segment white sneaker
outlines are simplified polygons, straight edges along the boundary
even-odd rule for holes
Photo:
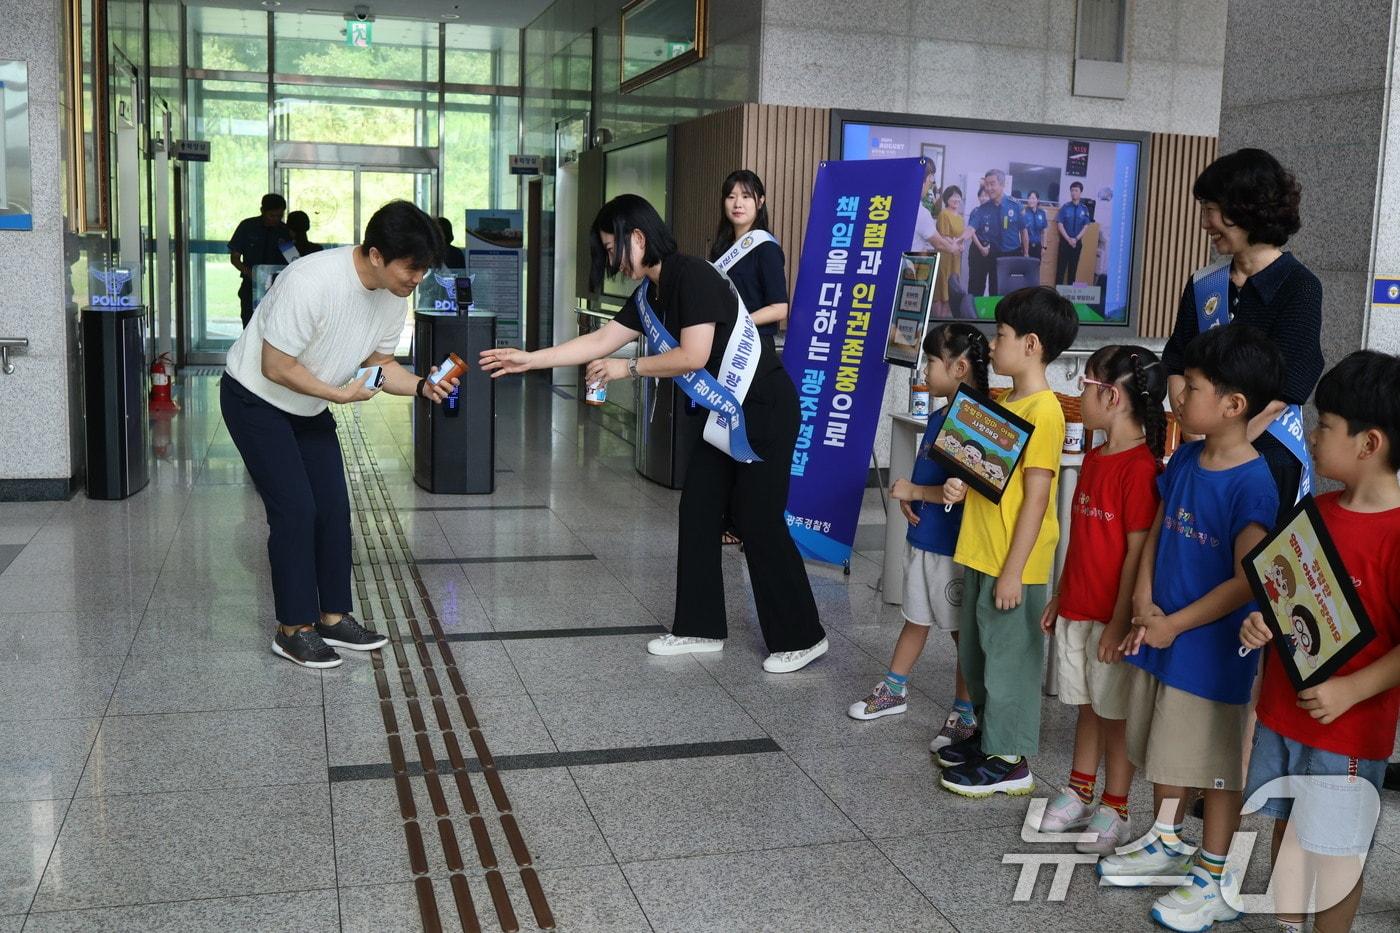
[[[1048,804],[1043,814],[1039,828],[1039,832],[1054,833],[1076,832],[1089,824],[1095,813],[1094,803],[1084,804],[1076,793],[1066,787]]]
[[[678,636],[668,633],[648,641],[647,651],[653,655],[665,656],[695,653],[717,652],[723,649],[725,640],[687,636]]]
[[[1128,841],[1131,825],[1129,820],[1121,817],[1115,809],[1105,805],[1101,805],[1086,826],[1084,833],[1094,835],[1094,840],[1076,843],[1076,850],[1083,854],[1112,855],[1119,846],[1123,845]]]
[[[1151,917],[1162,926],[1180,933],[1200,933],[1209,929],[1217,922],[1229,922],[1239,918],[1240,913],[1229,906],[1222,892],[1222,886],[1232,884],[1229,874],[1218,883],[1207,870],[1198,865],[1191,868],[1185,883],[1157,899],[1151,911]]]
[[[908,707],[908,691],[898,694],[893,693],[883,678],[865,699],[854,703],[848,708],[848,717],[859,720],[873,720],[887,716],[905,713]]]
[[[826,653],[829,647],[827,638],[823,638],[817,643],[805,649],[794,651],[776,652],[768,656],[763,663],[763,669],[770,673],[786,673],[798,671]]]
[[[1185,883],[1196,847],[1184,845],[1180,851],[1167,847],[1153,830],[1146,835],[1132,843],[1125,851],[1105,857],[1098,862],[1097,869],[1102,884],[1121,887],[1154,886]]]

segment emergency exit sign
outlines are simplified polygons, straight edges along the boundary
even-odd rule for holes
[[[372,21],[346,20],[345,37],[345,44],[352,47],[367,48],[372,47]]]

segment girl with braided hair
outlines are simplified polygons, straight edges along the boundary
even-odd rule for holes
[[[962,597],[962,569],[953,559],[964,507],[943,508],[943,487],[948,472],[931,457],[931,447],[947,415],[947,404],[930,415],[910,479],[899,478],[890,490],[909,524],[903,614],[906,621],[899,636],[887,674],[864,699],[851,704],[847,714],[855,719],[870,720],[905,712],[908,707],[908,676],[924,647],[933,624],[951,635],[956,644]],[[963,382],[987,392],[990,349],[986,337],[969,323],[941,323],[928,330],[922,346],[926,357],[925,375],[931,394],[948,400]],[[955,674],[955,698],[952,712],[930,746],[934,752],[974,734],[977,724],[971,699],[959,666]]]
[[[1121,646],[1131,627],[1131,600],[1140,556],[1158,509],[1157,478],[1165,439],[1166,370],[1153,352],[1139,346],[1106,346],[1094,352],[1080,381],[1085,432],[1104,431],[1108,441],[1086,453],[1072,504],[1069,544],[1058,593],[1047,604],[1040,624],[1046,632],[1054,632],[1061,702],[1080,707],[1069,784],[1045,809],[1040,828],[1047,832],[1085,832],[1086,840],[1077,845],[1081,853],[1108,854],[1131,838],[1127,801],[1134,770],[1127,754],[1125,725],[1128,709],[1128,679]],[[1105,792],[1096,806],[1095,787],[1101,758],[1106,760]]]

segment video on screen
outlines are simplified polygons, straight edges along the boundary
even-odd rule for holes
[[[940,254],[932,318],[992,320],[999,297],[1029,285],[1052,285],[1077,308],[1081,323],[1127,326],[1132,277],[1140,144],[1132,141],[1022,134],[986,130],[846,123],[842,128],[843,159],[928,158],[929,164],[911,251]]]

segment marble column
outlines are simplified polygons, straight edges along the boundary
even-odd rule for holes
[[[1222,153],[1245,147],[1262,147],[1277,156],[1302,184],[1302,228],[1288,247],[1321,278],[1324,290],[1323,349],[1329,365],[1366,343],[1384,337],[1392,353],[1399,349],[1400,324],[1376,324],[1371,315],[1370,281],[1378,267],[1400,271],[1400,177],[1394,170],[1386,187],[1383,151],[1388,139],[1400,140],[1400,121],[1388,113],[1392,74],[1389,61],[1395,12],[1394,0],[1229,0],[1219,139]],[[1391,187],[1389,232],[1379,220],[1377,190]],[[1383,245],[1389,255],[1373,266],[1373,246]]]
[[[66,497],[74,470],[70,429],[70,374],[74,365],[71,318],[67,308],[62,156],[63,88],[62,14],[59,0],[0,0],[0,59],[24,60],[28,69],[29,149],[33,180],[33,230],[25,231],[0,230],[0,336],[29,338],[29,349],[12,358],[17,369],[13,375],[0,375],[0,500]]]

